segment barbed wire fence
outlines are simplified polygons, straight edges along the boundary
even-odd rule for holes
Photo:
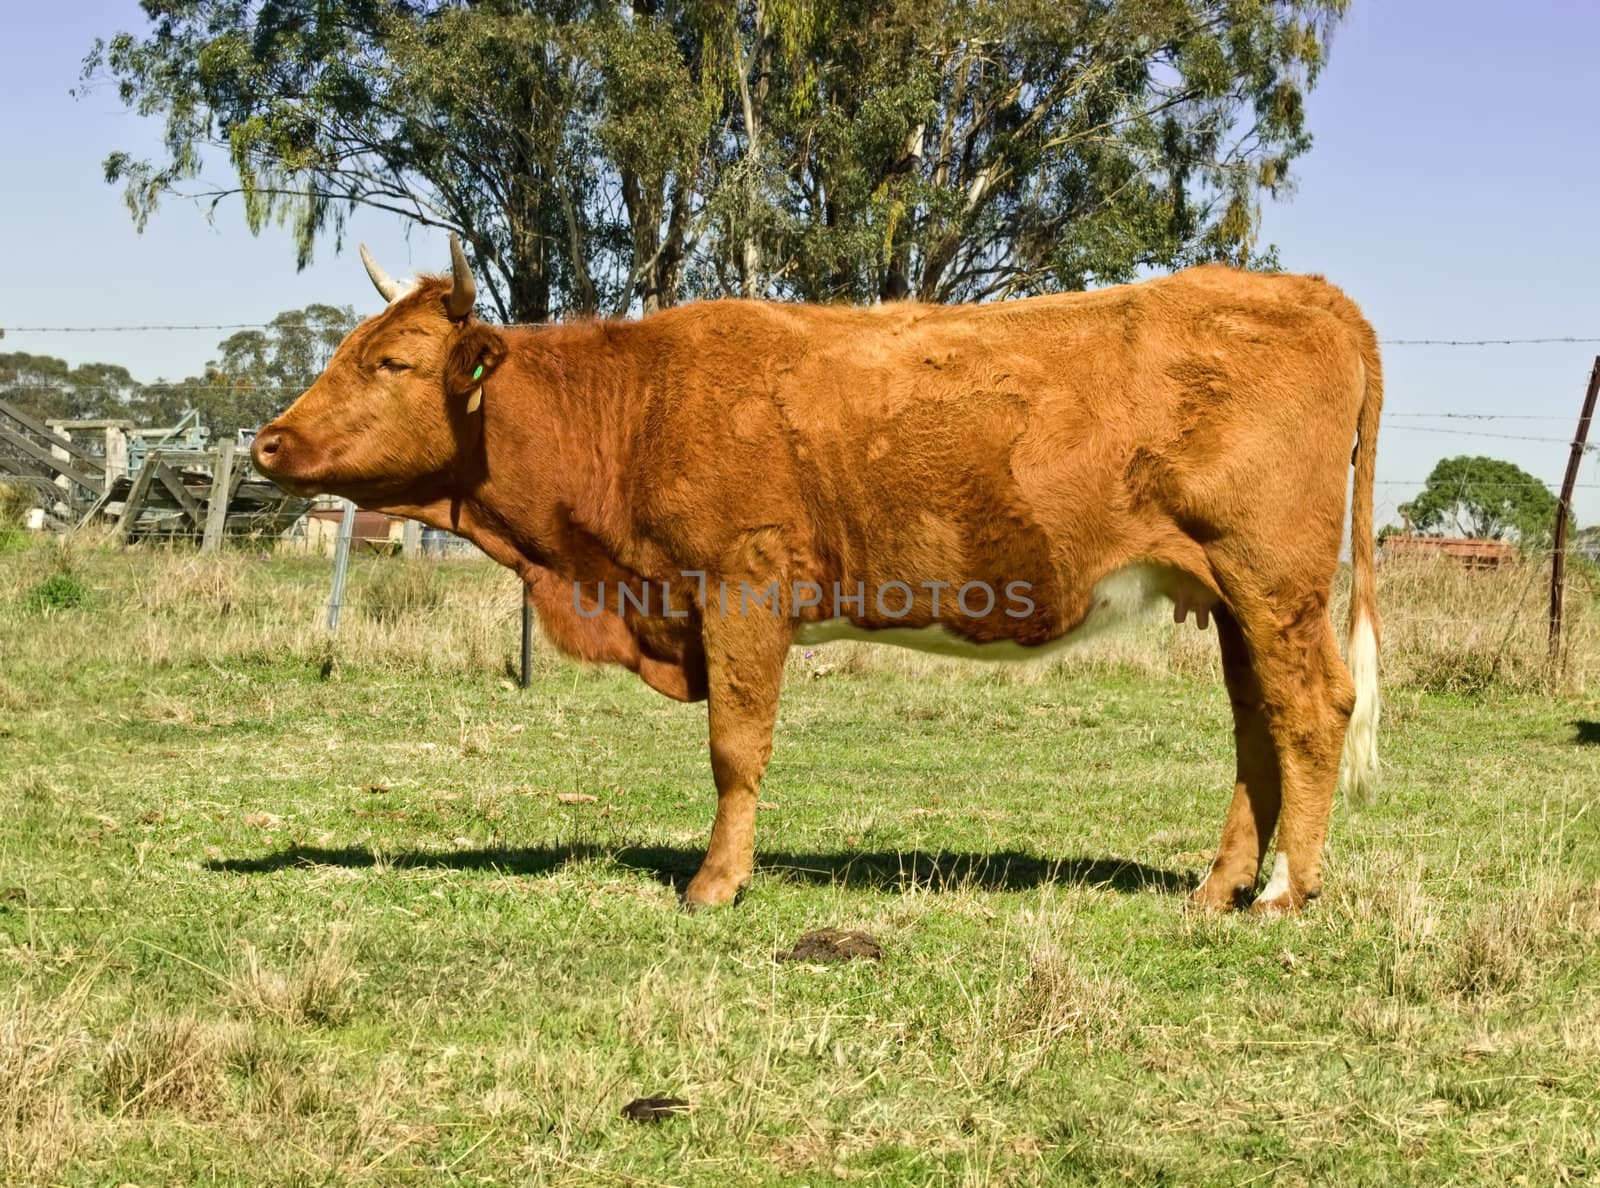
[[[1569,480],[1561,491],[1552,483],[1536,479],[1540,487],[1557,501],[1561,516],[1569,515],[1572,492],[1600,490],[1600,465],[1590,481],[1580,481],[1577,471],[1584,461],[1600,457],[1600,445],[1585,440],[1586,421],[1580,417],[1576,433],[1539,432],[1545,426],[1574,425],[1571,414],[1529,413],[1499,409],[1431,411],[1386,407],[1381,431],[1567,448],[1570,452]],[[277,397],[285,406],[301,393],[297,386],[278,383],[189,381],[92,385],[74,384],[63,378],[40,383],[0,385],[0,395],[26,396],[29,391],[69,388],[83,401],[103,400],[108,410],[125,401],[129,393],[220,395],[243,393]],[[179,334],[279,329],[276,322],[148,323],[130,324],[0,326],[0,344],[9,349],[16,335],[72,335]],[[1380,339],[1383,348],[1435,348],[1476,349],[1549,346],[1600,346],[1600,336],[1570,334],[1463,338],[1431,337]],[[1562,563],[1570,550],[1522,546],[1519,564],[1553,569],[1551,657],[1557,664]],[[1380,523],[1402,513],[1405,493],[1423,490],[1431,479],[1387,477],[1376,479]],[[1520,589],[1504,608],[1504,639],[1509,640],[1527,606],[1528,591]],[[1475,492],[1502,491],[1508,496],[1527,492],[1527,482],[1473,482]],[[1434,623],[1444,630],[1460,620],[1453,615],[1411,616],[1417,624]],[[527,670],[527,621],[524,615],[524,674]],[[1595,594],[1593,576],[1586,572],[1581,581]],[[1600,375],[1599,357],[1593,374]]]
[[[1572,424],[1571,415],[1531,414],[1494,410],[1472,411],[1422,411],[1385,409],[1383,431],[1519,442],[1529,444],[1573,446],[1573,438],[1536,433],[1508,432],[1484,427],[1501,423]],[[274,322],[220,322],[212,323],[166,323],[0,326],[0,342],[9,334],[56,334],[95,335],[233,331],[277,328]],[[1383,347],[1478,347],[1570,345],[1600,345],[1600,336],[1555,335],[1551,336],[1460,338],[1391,338],[1379,340]],[[166,394],[223,395],[245,393],[277,397],[286,404],[299,394],[298,387],[250,382],[212,383],[193,381],[138,383],[135,389],[141,393]],[[73,392],[114,403],[127,389],[73,385]],[[1378,485],[1386,491],[1426,486],[1427,479],[1380,478]],[[1388,516],[1399,512],[1399,501],[1385,498],[1379,505]],[[1600,472],[1594,482],[1577,482],[1575,490],[1600,489]],[[1543,484],[1552,495],[1558,494],[1554,483]],[[1595,454],[1596,446],[1586,445],[1584,455]],[[1471,423],[1470,429],[1454,422]]]
[[[1430,423],[1435,422],[1469,422],[1479,425],[1510,422],[1573,423],[1570,415],[1512,413],[1496,410],[1474,411],[1433,411],[1385,410],[1383,426],[1384,432],[1405,432],[1540,444],[1574,446],[1573,439],[1540,434],[1511,433]],[[130,388],[70,386],[80,397],[100,397],[110,406],[130,390],[148,393],[211,395],[246,393],[277,396],[286,404],[299,394],[299,389],[290,385],[247,382],[209,383],[192,381],[137,383]],[[140,333],[212,332],[278,328],[274,322],[218,322],[214,323],[166,323],[0,326],[0,342],[9,334],[62,334],[85,335]],[[1557,335],[1553,336],[1462,338],[1392,338],[1379,340],[1383,347],[1483,347],[1551,345],[1600,345],[1600,336]],[[1386,490],[1424,487],[1428,479],[1382,478],[1377,485]],[[1399,512],[1399,503],[1387,498],[1379,503],[1386,515]],[[1575,490],[1600,489],[1600,481],[1575,483]],[[1585,443],[1583,454],[1595,454],[1597,446]],[[1556,485],[1546,482],[1543,486],[1554,495]],[[57,384],[39,384],[40,388],[61,387]]]

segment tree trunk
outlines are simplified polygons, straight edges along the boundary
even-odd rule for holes
[[[762,128],[763,106],[768,87],[766,75],[770,62],[770,54],[766,44],[766,27],[764,5],[758,0],[755,9],[750,50],[741,63],[739,74],[739,89],[746,143],[744,186],[746,190],[743,214],[742,243],[739,259],[740,294],[748,299],[761,296],[765,287],[760,232],[753,213],[765,204],[760,182],[762,152]]]
[[[506,315],[513,323],[545,323],[551,318],[551,288],[548,243],[542,232],[541,206],[538,180],[530,171],[511,179],[509,189],[511,200],[507,214],[509,241],[506,269],[509,279]]]

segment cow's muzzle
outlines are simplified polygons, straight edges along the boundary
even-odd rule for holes
[[[317,451],[293,429],[274,423],[258,433],[252,445],[252,459],[257,471],[284,489],[296,494],[307,495],[316,493]]]

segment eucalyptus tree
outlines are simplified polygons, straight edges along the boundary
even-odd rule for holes
[[[1291,162],[1311,145],[1304,104],[1347,0],[465,0],[144,0],[147,27],[96,42],[84,65],[85,85],[111,81],[130,108],[163,121],[163,151],[148,159],[117,151],[104,164],[141,227],[166,197],[240,201],[253,229],[281,221],[293,228],[302,266],[324,239],[341,246],[351,214],[362,207],[392,212],[420,226],[456,230],[475,255],[485,303],[505,321],[652,310],[690,297],[725,294],[788,298],[973,300],[1084,286],[1199,260],[1270,263],[1256,245],[1260,200],[1289,186]]]

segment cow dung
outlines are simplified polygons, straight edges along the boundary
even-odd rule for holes
[[[837,963],[856,959],[881,960],[883,956],[882,947],[876,939],[864,932],[833,929],[819,929],[804,933],[790,950],[774,952],[774,960],[780,962]]]
[[[688,1110],[689,1104],[686,1100],[667,1096],[654,1096],[635,1099],[623,1107],[621,1113],[624,1118],[637,1122],[659,1122]]]

